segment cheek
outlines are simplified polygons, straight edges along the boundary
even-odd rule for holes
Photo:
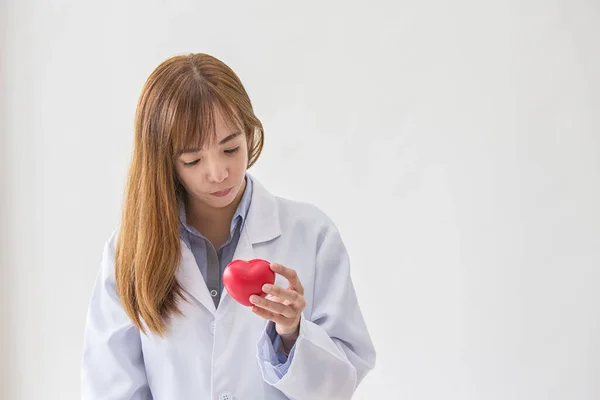
[[[240,177],[244,176],[247,170],[248,163],[247,159],[242,159],[244,160],[240,160],[240,161],[236,166],[235,174],[239,177]]]
[[[240,157],[241,159],[240,163],[242,168],[245,170],[247,167],[249,159],[249,153],[247,148],[246,150],[243,155],[243,156]]]
[[[192,180],[191,175],[189,171],[186,171],[184,167],[177,167],[176,170],[176,174],[178,181],[185,187],[183,188],[189,189],[190,184]]]

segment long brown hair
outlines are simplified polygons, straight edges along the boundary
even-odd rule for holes
[[[249,154],[248,168],[254,164],[262,151],[264,136],[262,122],[255,116],[250,99],[237,75],[226,64],[212,56],[200,53],[174,56],[161,63],[150,75],[144,85],[136,108],[134,147],[126,187],[116,249],[115,274],[117,291],[126,312],[131,320],[142,332],[147,333],[144,324],[149,331],[162,336],[166,336],[168,320],[174,315],[181,315],[178,305],[179,299],[183,299],[182,288],[176,280],[176,273],[181,261],[181,249],[179,237],[179,200],[186,193],[176,177],[174,162],[180,151],[210,145],[215,138],[215,111],[217,107],[228,126],[242,128],[247,138]]]

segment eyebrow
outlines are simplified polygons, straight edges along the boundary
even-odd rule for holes
[[[234,132],[223,139],[217,144],[222,145],[232,140],[241,135],[241,132]],[[178,155],[179,156],[190,153],[195,153],[201,150],[200,148],[194,148],[190,149],[179,150]]]

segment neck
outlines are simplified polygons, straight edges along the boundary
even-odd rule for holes
[[[197,201],[189,197],[186,198],[186,216],[188,223],[195,227],[202,233],[203,230],[197,228],[210,227],[229,230],[231,222],[243,195],[246,187],[246,180],[244,180],[241,188],[232,203],[225,207],[221,208],[213,208]]]

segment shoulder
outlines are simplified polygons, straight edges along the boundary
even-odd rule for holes
[[[337,227],[331,216],[316,205],[308,202],[294,200],[278,196],[274,196],[278,207],[280,221],[283,230],[290,229],[303,229],[309,232],[316,233],[320,236],[324,237],[333,231],[337,231]]]
[[[112,253],[113,256],[116,249],[117,243],[120,230],[120,224],[118,224],[112,231],[108,237],[105,241],[104,247],[104,251],[107,252]]]
[[[275,197],[278,205],[281,234],[285,244],[294,248],[301,249],[301,252],[314,258],[315,266],[322,265],[333,271],[340,271],[340,268],[348,268],[348,254],[346,246],[338,227],[330,215],[314,204],[280,197]]]
[[[116,256],[116,252],[117,248],[120,229],[120,223],[110,233],[107,239],[105,239],[104,244],[102,251],[101,258],[101,265],[100,272],[104,279],[114,280],[114,275]]]
[[[319,242],[326,237],[333,231],[337,231],[337,227],[330,215],[316,205],[308,202],[288,198],[274,194],[263,186],[261,182],[252,177],[254,190],[251,207],[254,216],[253,221],[260,225],[266,220],[275,222],[274,226],[281,230],[281,234],[289,237],[291,235],[296,239],[308,239],[316,237]]]
[[[314,222],[319,222],[325,224],[333,224],[332,218],[321,209],[321,208],[314,204],[307,202],[290,199],[278,196],[274,196],[278,206],[279,210],[281,214],[290,217],[303,220],[308,219]]]
[[[102,252],[102,269],[105,274],[113,275],[114,266],[117,246],[120,229],[120,223],[113,230],[105,241]]]

